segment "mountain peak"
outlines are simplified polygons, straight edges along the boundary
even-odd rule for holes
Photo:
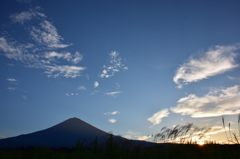
[[[20,147],[24,146],[29,147],[33,146],[48,147],[73,147],[77,142],[90,143],[97,137],[98,137],[100,141],[104,141],[108,138],[108,134],[105,132],[87,123],[76,117],[74,117],[66,120],[56,125],[46,129],[28,134],[18,136],[9,138],[8,139],[0,140],[0,147]]]
[[[75,131],[83,131],[83,132],[87,130],[96,131],[94,130],[98,128],[95,128],[95,127],[80,119],[76,117],[71,117],[73,118],[70,118],[52,127],[52,128],[62,130],[66,129],[64,130]]]
[[[89,127],[93,127],[93,126],[76,117],[71,117],[73,118],[70,118],[54,126],[57,127],[76,127],[74,128],[79,127],[85,126]]]
[[[84,122],[82,120],[76,117],[71,117],[73,118],[70,118],[64,121],[65,122]]]

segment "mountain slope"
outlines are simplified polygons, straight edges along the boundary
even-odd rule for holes
[[[99,143],[101,144],[105,143],[110,136],[111,135],[81,120],[77,118],[71,118],[61,123],[47,129],[28,134],[18,136],[9,138],[3,139],[0,140],[0,148],[7,148],[30,147],[51,147],[55,148],[62,147],[72,147],[79,143],[86,145],[90,145],[97,137]],[[113,136],[114,141],[120,143],[124,142],[128,139],[121,138],[123,137]]]

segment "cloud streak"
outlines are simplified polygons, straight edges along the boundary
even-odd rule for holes
[[[14,78],[8,78],[7,81],[12,82],[16,82],[18,81]]]
[[[79,76],[80,76],[80,72],[86,69],[83,67],[77,66],[61,65],[62,66],[55,65],[57,66],[46,66],[46,70],[45,72],[49,77],[53,77],[55,78],[61,76],[62,76],[66,78],[75,78]]]
[[[150,135],[141,135],[138,133],[131,131],[127,131],[123,136],[123,137],[134,140],[140,140],[147,141],[151,141],[152,136]]]
[[[179,99],[176,106],[172,108],[171,107],[172,112],[181,114],[182,115],[188,115],[194,118],[207,117],[213,117],[225,115],[231,115],[240,113],[240,88],[239,84],[234,86],[218,90],[211,91],[207,93],[208,94],[202,96],[198,96],[194,94],[189,94],[189,95]]]
[[[65,93],[65,95],[69,97],[70,96],[78,96],[80,94],[78,93],[70,92],[72,93]]]
[[[220,74],[233,69],[239,66],[236,62],[235,59],[237,55],[237,51],[239,51],[240,47],[239,45],[223,46],[218,45],[208,50],[198,57],[192,58],[191,58],[185,63],[178,68],[174,77],[173,80],[180,88],[184,85],[194,82],[195,82]]]
[[[150,117],[147,119],[152,125],[157,125],[161,123],[162,119],[168,116],[169,114],[169,110],[168,109],[164,109],[162,110],[161,110],[155,113]]]
[[[104,115],[111,116],[112,116],[116,115],[120,113],[119,111],[114,111],[112,112],[108,112],[104,113]]]
[[[109,91],[111,92],[106,92],[105,95],[109,96],[114,97],[120,94],[121,93],[123,92],[119,91]]]
[[[64,50],[64,52],[50,51],[51,52],[46,52],[44,56],[44,57],[50,61],[64,60],[70,62],[72,62],[74,64],[78,64],[82,59],[82,55],[78,52],[77,52],[74,54],[69,52],[65,52]]]
[[[88,89],[83,85],[79,86],[77,89],[80,91],[86,91]]]

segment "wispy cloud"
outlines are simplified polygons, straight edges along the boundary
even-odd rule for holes
[[[82,85],[77,88],[77,89],[81,91],[84,91],[88,89],[83,85]]]
[[[25,24],[28,22],[33,22],[37,24],[35,25],[28,25],[29,31],[32,38],[34,40],[40,44],[41,44],[49,48],[64,48],[69,46],[71,44],[67,44],[63,43],[63,38],[58,32],[56,27],[48,20],[46,15],[44,13],[40,12],[40,8],[38,7],[34,9],[29,9],[29,10],[17,13],[10,16],[11,20],[16,23]]]
[[[117,123],[117,120],[113,118],[111,118],[107,120],[110,122],[108,123],[115,124]]]
[[[176,84],[180,87],[189,83],[196,82],[200,80],[209,78],[209,77],[217,75],[223,73],[239,66],[236,62],[237,51],[239,51],[240,47],[240,45],[222,46],[218,45],[208,50],[198,57],[192,58],[191,58],[185,63],[178,68],[174,77],[173,80]]]
[[[103,114],[108,116],[111,115],[113,116],[116,115],[120,113],[119,111],[114,111],[112,112],[107,112]]]
[[[230,80],[236,81],[240,81],[240,77],[238,76],[228,76],[226,77]]]
[[[100,82],[96,81],[94,83],[94,88],[98,88],[100,84],[98,83]]]
[[[18,81],[14,78],[7,78],[7,81],[12,82],[16,82]]]
[[[114,97],[120,94],[121,93],[123,92],[120,91],[109,91],[111,92],[106,92],[105,95]]]
[[[104,65],[100,75],[101,78],[107,78],[111,77],[115,75],[115,73],[119,72],[123,70],[127,70],[128,68],[122,61],[122,57],[121,59],[120,54],[116,51],[112,51],[109,55],[110,57],[110,61],[108,65]]]
[[[42,21],[41,21],[39,26],[33,26],[30,33],[33,39],[37,42],[41,44],[50,48],[64,48],[69,46],[71,44],[66,44],[62,43],[63,38],[59,35],[55,26],[49,21],[45,19]]]
[[[32,55],[25,51],[25,48],[21,45],[16,45],[16,42],[12,42],[8,41],[5,37],[0,37],[0,50],[3,54],[5,56],[10,59],[11,59],[23,62],[32,61],[34,61],[36,57],[36,55]]]
[[[70,92],[72,93],[65,93],[65,95],[69,97],[70,96],[78,96],[80,94],[78,93]]]
[[[46,70],[45,72],[49,77],[53,77],[55,78],[61,76],[65,77],[66,78],[75,78],[79,76],[80,76],[80,72],[84,70],[85,68],[80,66],[76,66],[64,65],[58,66],[60,65],[55,65],[53,66],[46,66]]]
[[[161,123],[162,119],[168,116],[169,114],[169,110],[168,109],[164,109],[162,110],[161,110],[155,113],[150,117],[147,119],[152,125],[157,125]]]
[[[147,141],[152,138],[150,137],[152,136],[147,135],[149,136],[145,135],[141,135],[143,136],[139,136],[138,135],[137,140]]]
[[[26,36],[31,37],[27,39],[34,39],[26,43],[23,39],[24,42],[18,41],[11,37],[11,34],[9,34],[10,38],[4,37],[5,36],[0,37],[0,53],[9,59],[21,62],[22,63],[29,68],[36,68],[41,69],[50,77],[56,77],[75,78],[80,76],[82,71],[86,69],[85,67],[79,65],[83,57],[77,50],[74,54],[69,51],[63,50],[61,49],[66,49],[70,44],[63,43],[64,39],[58,32],[55,26],[50,22],[45,14],[41,12],[39,8],[35,8],[37,9],[32,9],[11,15],[10,17],[13,22],[21,24],[20,27],[24,27],[25,32]]]
[[[127,131],[124,135],[123,133],[123,137],[130,139],[137,140],[151,141],[149,140],[152,138],[151,135],[142,135],[139,133],[135,132],[128,130],[130,131]]]
[[[112,114],[110,115],[115,115],[120,113],[118,111],[114,111],[110,113]]]
[[[45,14],[42,13],[38,11],[37,7],[36,9],[31,9],[27,11],[24,11],[11,15],[10,18],[14,23],[18,23],[23,24],[32,20],[32,19],[37,17],[42,18],[46,18]]]
[[[9,86],[6,88],[10,91],[15,91],[17,88],[17,84],[18,84],[16,79],[11,77],[6,79],[9,83]]]
[[[121,112],[117,111],[114,111],[112,112],[107,112],[103,114],[107,116],[108,116],[109,120],[108,118],[108,122],[112,123],[113,124],[114,124],[118,121],[114,118],[112,117],[115,116]]]
[[[188,115],[195,118],[204,117],[213,117],[225,115],[229,115],[236,114],[240,113],[240,88],[239,84],[234,86],[222,89],[218,89],[213,91],[208,92],[207,94],[202,96],[198,96],[194,94],[189,94],[189,95],[178,100],[177,105],[171,109],[173,112],[178,113],[184,115]]]
[[[49,51],[51,52],[46,52],[45,54],[45,58],[49,60],[50,61],[63,60],[71,62],[75,64],[78,64],[82,59],[82,55],[78,52],[75,53],[75,54],[68,52],[63,52]]]

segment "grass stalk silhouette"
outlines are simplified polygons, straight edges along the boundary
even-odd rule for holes
[[[226,129],[226,125],[224,117],[222,115],[222,122],[225,133],[225,135],[227,139],[228,142],[231,143],[236,144],[240,144],[240,114],[238,114],[237,128],[234,130],[235,129],[231,129],[231,124],[229,121],[228,126],[228,132]]]
[[[196,126],[191,123],[187,123],[189,124],[181,125],[177,125],[172,128],[163,127],[160,131],[159,133],[155,134],[153,139],[155,142],[170,143],[191,144],[196,144],[197,142],[197,141],[201,140],[206,137],[205,136],[206,133],[212,129],[208,128],[201,128]],[[194,138],[196,139],[193,139]]]

